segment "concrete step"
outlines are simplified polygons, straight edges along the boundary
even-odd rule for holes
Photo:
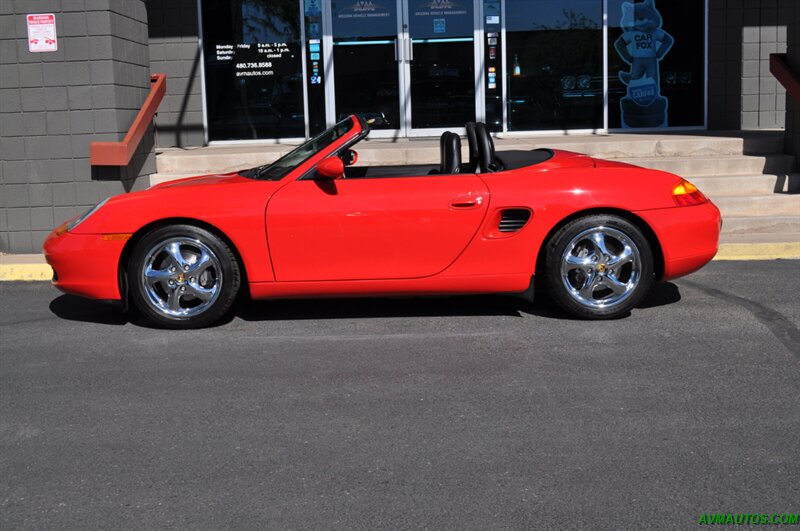
[[[769,195],[725,196],[714,199],[714,203],[718,206],[724,218],[728,216],[736,217],[747,216],[795,216],[800,218],[800,195],[794,194],[771,194]]]
[[[621,160],[640,166],[664,171],[677,174],[690,180],[697,177],[727,175],[750,175],[767,173],[772,174],[787,174],[793,171],[795,160],[793,156],[781,154],[772,154],[763,156],[747,156],[743,155],[682,157],[656,157],[626,158]]]
[[[292,150],[295,146],[281,145],[262,145],[264,146],[208,147],[182,150],[176,149],[167,149],[158,154],[156,159],[158,174],[189,174],[198,175],[212,173],[222,173],[239,169],[253,167],[272,162]]]
[[[724,175],[696,177],[688,179],[705,194],[713,199],[720,197],[734,195],[754,195],[776,193],[800,193],[800,173],[776,175],[772,174],[752,175]]]
[[[734,158],[729,167],[739,168],[736,159],[745,155],[764,156],[783,152],[783,131],[738,131],[734,132],[704,132],[676,134],[639,134],[623,133],[588,135],[500,135],[495,141],[498,150],[527,150],[544,147],[574,151],[601,158],[622,159],[653,165],[660,161],[668,167],[675,167],[679,163],[663,159],[705,159],[717,157]],[[260,143],[232,145],[216,145],[199,148],[162,150],[157,157],[158,173],[206,173],[223,172],[272,162],[295,147],[290,144]],[[438,138],[420,139],[372,139],[359,144],[358,149],[362,163],[373,165],[438,164],[440,155]],[[759,168],[757,162],[751,161],[753,170],[745,173],[760,173],[764,167]],[[701,174],[706,175],[727,173],[714,168]],[[468,157],[466,141],[462,141],[463,157]],[[707,167],[709,162],[696,161],[700,166]]]
[[[784,152],[784,137],[782,132],[761,132],[766,134],[743,138],[706,135],[616,135],[594,136],[590,139],[570,136],[530,138],[523,142],[513,137],[502,138],[496,142],[498,149],[520,149],[516,144],[531,147],[547,147],[584,153],[594,157],[615,159],[647,157],[684,157],[730,155],[764,155]]]
[[[792,232],[758,233],[729,234],[723,233],[720,238],[720,244],[750,244],[787,243],[792,243],[796,244],[800,243],[800,231]]]
[[[759,234],[794,233],[800,233],[800,216],[793,215],[787,216],[727,216],[723,215],[723,222],[722,233],[728,235]]]
[[[781,154],[772,154],[761,156],[731,155],[683,157],[642,157],[617,159],[640,166],[675,173],[690,179],[698,177],[726,175],[787,174],[792,171],[795,161],[793,156]],[[282,151],[269,150],[261,151],[208,151],[192,150],[178,154],[162,153],[157,160],[158,174],[186,174],[222,173],[256,166],[272,162],[287,152],[286,146]],[[440,155],[438,146],[395,147],[391,150],[384,147],[375,149],[372,146],[359,150],[359,160],[362,165],[438,164]],[[468,159],[468,154],[464,152],[464,159]],[[516,146],[527,149],[531,146]]]

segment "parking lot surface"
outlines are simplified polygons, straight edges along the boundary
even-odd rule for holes
[[[628,318],[610,322],[572,321],[541,300],[533,306],[510,297],[380,300],[314,300],[241,303],[232,319],[216,328],[194,331],[159,331],[104,305],[61,294],[46,283],[0,283],[0,528],[193,528],[684,529],[697,523],[701,513],[800,513],[800,261],[714,263],[694,275],[657,287],[650,298]]]

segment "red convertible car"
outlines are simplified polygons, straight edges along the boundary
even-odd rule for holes
[[[148,190],[111,197],[80,216],[58,227],[44,243],[44,253],[54,272],[53,285],[65,292],[92,298],[133,304],[148,318],[166,328],[191,328],[211,325],[229,311],[240,290],[255,299],[338,296],[441,295],[489,293],[532,293],[534,279],[564,311],[583,319],[606,319],[625,315],[644,298],[653,281],[669,280],[693,272],[709,262],[717,251],[721,220],[719,210],[692,184],[676,175],[558,150],[496,151],[485,125],[468,123],[469,160],[462,162],[460,136],[447,132],[441,136],[441,165],[361,167],[352,148],[369,134],[369,124],[360,116],[350,116],[272,164],[227,174],[195,177],[153,186]]]

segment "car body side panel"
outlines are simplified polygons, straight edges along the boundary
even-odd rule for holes
[[[503,173],[482,175],[492,194],[492,210],[525,206],[534,212],[527,226],[511,237],[499,239],[487,237],[497,219],[490,211],[479,234],[461,256],[442,276],[453,276],[499,274],[534,274],[538,252],[550,231],[563,220],[582,211],[604,209],[632,212],[663,208],[664,217],[680,219],[683,215],[682,208],[676,208],[671,195],[671,187],[678,182],[678,177],[671,174],[633,167],[612,168],[570,168],[541,171],[526,169]],[[701,244],[705,246],[713,243],[708,241]]]
[[[270,282],[250,284],[250,292],[253,299],[330,297],[347,296],[361,296],[365,297],[399,295],[409,296],[418,295],[484,294],[495,293],[512,293],[524,291],[530,285],[531,277],[526,275],[486,275],[482,276],[446,277],[438,276],[416,279],[388,279],[300,282]]]
[[[196,220],[216,228],[229,238],[242,257],[249,278],[253,281],[267,281],[274,280],[263,223],[266,204],[271,194],[280,186],[279,182],[258,181],[230,175],[222,179],[207,177],[205,184],[167,186],[153,190],[133,193],[113,198],[101,210],[64,237],[80,234],[135,233],[145,226],[166,218]]]
[[[676,215],[675,209],[660,209],[637,212],[635,213],[651,226],[661,243],[665,264],[663,280],[668,280],[680,277],[698,270],[710,261],[718,251],[719,237],[721,226],[720,210],[712,203],[708,202],[701,205],[679,208],[680,215]]]
[[[53,269],[57,279],[54,283],[60,290],[73,294],[96,299],[113,301],[121,299],[117,264],[125,242],[118,240],[104,240],[101,236],[70,234],[58,236],[51,234],[44,243],[44,254],[48,263]]]
[[[489,203],[489,194],[484,182],[475,175],[459,175],[325,181],[308,180],[291,183],[273,195],[267,209],[267,232],[277,281],[306,281],[423,278],[439,273],[453,263],[474,237],[482,221]]]

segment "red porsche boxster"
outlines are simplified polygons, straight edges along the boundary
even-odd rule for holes
[[[57,228],[44,243],[45,257],[54,270],[53,284],[66,293],[133,304],[148,318],[166,328],[192,328],[210,325],[227,313],[241,289],[255,299],[340,296],[443,295],[487,293],[532,293],[535,280],[563,310],[579,318],[606,319],[625,315],[643,299],[653,281],[672,279],[695,271],[711,260],[717,251],[721,222],[719,210],[691,183],[675,175],[569,152],[545,149],[497,152],[485,124],[468,123],[469,160],[462,163],[460,136],[447,132],[441,136],[441,165],[359,167],[354,146],[369,134],[369,124],[361,117],[352,115],[271,164],[227,174],[195,177],[153,186],[149,190],[112,197]]]

